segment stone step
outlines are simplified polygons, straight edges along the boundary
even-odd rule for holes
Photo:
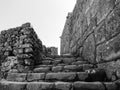
[[[74,58],[74,56],[70,55],[48,55],[50,56],[46,56],[48,57],[56,59],[57,58]]]
[[[72,65],[77,65],[86,64],[90,64],[86,61],[74,61],[76,62],[72,62]]]
[[[46,60],[42,60],[41,64],[44,65],[48,65],[52,64],[53,65],[57,65],[62,63],[63,64],[71,64],[76,61],[74,60],[76,59],[70,58],[65,58],[63,59],[62,57],[61,59],[49,60],[44,59]]]
[[[14,82],[2,80],[1,82],[0,80],[0,90],[119,90],[119,86],[118,86],[113,82],[79,82],[81,81],[75,82],[59,82],[61,81],[53,82]]]
[[[80,72],[85,71],[91,69],[93,69],[93,65],[89,64],[73,65],[59,64],[57,65],[40,65],[35,67],[33,71],[34,73],[38,73],[51,72]]]
[[[54,81],[67,81],[65,82],[74,81],[105,81],[106,79],[105,73],[102,71],[97,71],[96,73],[94,72],[90,73],[86,72],[57,72],[41,73],[8,73],[6,80],[11,81],[24,82],[29,81],[27,82],[36,81],[49,81],[47,82]]]
[[[47,67],[42,67],[36,68],[32,71],[35,73],[47,73],[51,71],[51,67],[49,67],[45,66]]]
[[[45,58],[41,61],[41,65],[57,65],[61,64],[70,65],[76,65],[89,64],[89,62],[81,60],[81,62],[79,59],[71,58],[63,58],[55,59],[49,58]]]
[[[55,65],[61,64],[61,63],[69,65],[70,64],[76,65],[85,64],[89,64],[89,62],[85,61],[81,60],[83,59],[77,58],[78,59],[74,58],[58,58],[54,59],[50,58],[44,58],[41,63],[41,64],[46,65],[52,64]]]

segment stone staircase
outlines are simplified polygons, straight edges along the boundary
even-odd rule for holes
[[[110,81],[108,81],[104,70],[96,68],[91,64],[89,62],[85,61],[80,58],[76,58],[68,56],[57,56],[59,57],[45,58],[39,65],[35,66],[33,70],[26,73],[20,73],[13,70],[14,71],[9,72],[5,79],[2,79],[0,85],[0,90],[120,90],[119,87],[119,81],[114,81],[116,82]]]

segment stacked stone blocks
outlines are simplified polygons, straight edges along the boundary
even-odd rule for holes
[[[0,37],[0,52],[1,50],[0,56],[2,67],[4,71],[9,71],[11,69],[16,69],[21,72],[23,72],[26,68],[26,70],[32,68],[32,66],[36,65],[36,63],[40,63],[42,58],[42,44],[41,40],[39,40],[35,32],[33,31],[35,30],[31,27],[30,23],[26,23],[19,27],[15,28],[10,28],[12,29],[2,31],[0,35],[1,39]]]

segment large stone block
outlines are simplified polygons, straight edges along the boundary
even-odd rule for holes
[[[28,76],[24,73],[9,73],[7,77],[8,82],[9,81],[13,81],[22,82],[26,81],[26,76]]]
[[[25,82],[13,82],[5,81],[1,81],[0,84],[0,90],[22,90],[27,89],[25,88],[26,84]]]
[[[107,82],[103,83],[105,84],[107,90],[118,90],[118,86],[113,82]]]
[[[64,64],[70,64],[76,60],[73,58],[64,58],[62,59]]]
[[[46,80],[50,80],[53,81],[57,80],[64,81],[71,81],[75,80],[76,76],[76,73],[72,72],[59,72],[57,73],[47,73],[46,76]]]
[[[67,65],[65,66],[64,67],[64,71],[82,71],[82,67],[81,66],[73,65]]]
[[[41,67],[39,68],[35,68],[33,71],[33,72],[38,73],[42,73],[49,72],[50,71],[50,67]]]
[[[59,72],[63,70],[63,66],[54,66],[53,68],[52,66],[52,71],[55,72]]]
[[[27,81],[38,81],[46,79],[45,78],[45,73],[28,73],[27,76]]]
[[[72,84],[67,82],[56,82],[55,85],[55,90],[71,90],[72,86]]]
[[[72,85],[74,85],[74,90],[105,90],[105,88],[101,82],[76,82]]]
[[[42,82],[30,82],[32,83],[28,83],[26,87],[27,90],[53,90],[54,84],[55,83]]]

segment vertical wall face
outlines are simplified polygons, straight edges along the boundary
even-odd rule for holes
[[[120,50],[120,38],[119,40],[120,32],[120,14],[119,16],[120,10],[120,1],[118,0],[77,0],[77,2],[69,20],[71,21],[68,27],[65,24],[64,31],[62,32],[69,31],[69,49],[70,53],[82,55],[84,58],[84,59],[88,60],[93,63],[101,61],[101,59],[106,59],[110,58],[110,55],[114,55],[114,54],[119,52]],[[68,42],[66,41],[62,42],[61,41],[61,45],[67,45],[67,44],[63,42]],[[66,53],[64,50],[64,49],[61,48],[61,52]],[[61,36],[63,37],[67,36],[65,35]],[[68,28],[70,29],[66,29],[66,27]]]
[[[71,19],[70,20],[71,16],[72,13],[68,13],[68,16],[65,18],[67,18],[63,32],[61,38],[61,50],[60,54],[65,54],[70,53],[70,44],[69,46],[70,42],[70,30],[69,32],[70,27]]]
[[[26,23],[19,27],[10,29],[9,30],[5,30],[1,32],[0,37],[0,58],[2,66],[2,70],[7,71],[9,71],[11,68],[20,69],[20,67],[26,67],[33,66],[41,61],[42,57],[42,43],[38,38],[35,32],[34,33],[34,29],[31,27],[30,23]]]

